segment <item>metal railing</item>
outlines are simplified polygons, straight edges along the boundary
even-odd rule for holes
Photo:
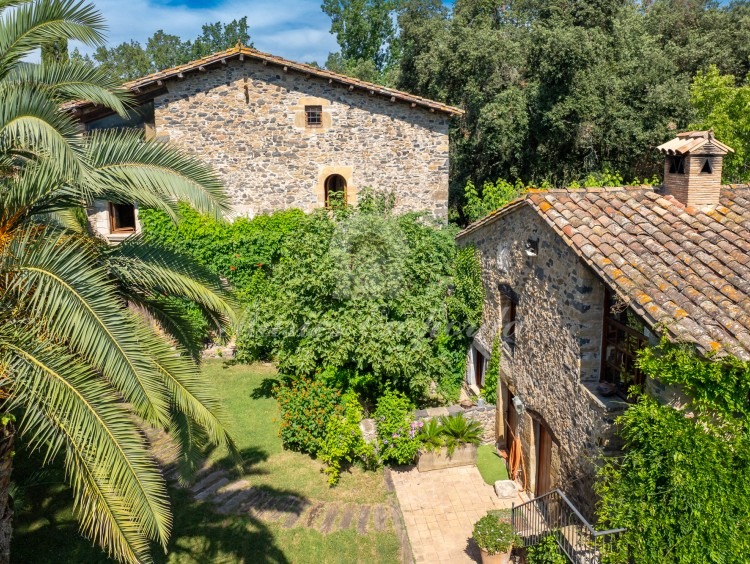
[[[513,505],[511,512],[511,522],[515,533],[521,537],[524,546],[531,546],[539,543],[546,535],[553,535],[562,552],[575,564],[599,564],[602,551],[613,545],[619,535],[627,529],[622,528],[600,531],[596,531],[561,491],[556,489],[520,505]]]

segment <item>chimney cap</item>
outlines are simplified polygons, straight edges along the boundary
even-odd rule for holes
[[[734,152],[734,149],[722,143],[715,138],[712,129],[701,131],[689,131],[680,133],[673,139],[657,147],[657,150],[666,155],[677,155],[679,156],[694,152],[701,148],[711,148],[711,153],[724,155],[730,152]]]

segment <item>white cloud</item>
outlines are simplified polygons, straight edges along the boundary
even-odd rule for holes
[[[142,43],[158,29],[190,40],[200,34],[202,24],[219,21],[227,22],[247,15],[251,38],[256,48],[297,61],[305,62],[315,60],[324,63],[329,52],[336,51],[338,47],[334,37],[329,33],[330,21],[320,8],[320,0],[253,0],[249,1],[229,0],[219,1],[215,6],[198,8],[185,5],[167,5],[149,0],[94,0],[95,5],[102,13],[108,25],[107,39],[110,46],[133,39]],[[91,49],[80,48],[85,53]]]

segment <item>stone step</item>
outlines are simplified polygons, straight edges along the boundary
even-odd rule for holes
[[[355,514],[355,510],[357,509],[357,505],[347,504],[343,509],[341,519],[339,523],[339,530],[349,529],[352,523],[353,518]]]
[[[385,530],[386,526],[387,515],[385,507],[382,505],[377,505],[375,508],[373,518],[374,527],[376,531],[381,531]]]
[[[370,510],[370,506],[365,505],[361,506],[357,526],[357,530],[359,534],[363,535],[367,533],[367,528],[369,520]]]
[[[226,474],[224,470],[218,469],[201,478],[199,481],[189,488],[190,492],[194,494],[197,494],[203,491],[208,487],[217,482],[222,478],[226,478]],[[230,481],[228,479],[223,483],[227,483]]]
[[[305,526],[309,528],[313,528],[315,522],[322,513],[324,508],[324,503],[315,503],[312,507],[307,514],[305,518]]]
[[[201,491],[196,495],[193,496],[196,501],[202,501],[206,500],[216,492],[220,488],[230,482],[227,477],[222,477],[217,481],[212,483],[207,487]]]
[[[320,523],[318,530],[323,534],[328,534],[333,528],[334,522],[339,514],[339,506],[335,504],[329,504],[325,517]]]
[[[272,500],[272,495],[268,492],[264,490],[259,490],[259,496],[254,500],[252,504],[247,505],[245,512],[246,513],[253,518],[258,519],[262,519],[263,510]]]

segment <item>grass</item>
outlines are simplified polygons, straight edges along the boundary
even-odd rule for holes
[[[166,554],[156,546],[152,552],[156,563],[284,563],[307,562],[335,563],[370,562],[400,562],[398,539],[393,531],[360,535],[353,529],[323,535],[313,529],[299,528],[285,529],[275,523],[264,523],[246,516],[222,516],[213,512],[209,504],[194,501],[184,490],[170,488],[174,519],[174,529]],[[337,488],[328,488],[320,463],[306,455],[284,451],[277,433],[276,404],[269,393],[275,377],[274,368],[264,365],[224,367],[221,361],[209,361],[202,369],[213,382],[226,407],[227,419],[245,459],[246,479],[279,495],[292,494],[312,500],[363,503],[383,503],[390,497],[381,472],[365,472],[355,468],[343,473]],[[12,544],[12,562],[71,562],[89,564],[109,561],[101,550],[79,536],[77,523],[73,516],[70,490],[62,484],[62,468],[55,464],[39,473],[40,458],[25,452],[19,444],[14,477],[26,482],[14,522],[15,526]],[[211,460],[222,464],[221,453],[215,453]]]
[[[478,451],[477,466],[482,477],[487,484],[492,485],[499,480],[505,480],[509,479],[505,460],[497,454],[494,447],[490,445],[483,445],[478,447]]]

